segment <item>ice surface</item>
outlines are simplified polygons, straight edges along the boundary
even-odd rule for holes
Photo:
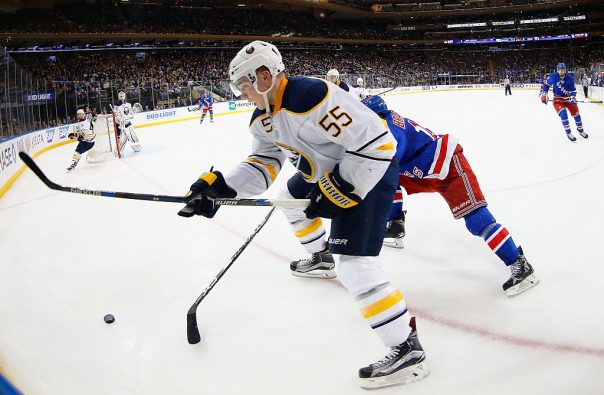
[[[121,200],[69,194],[49,190],[27,170],[0,202],[0,364],[15,384],[27,394],[366,394],[357,384],[357,369],[384,356],[386,351],[359,314],[355,302],[337,280],[309,280],[290,276],[289,261],[305,256],[281,213],[277,213],[198,308],[202,343],[191,347],[186,340],[186,310],[235,252],[267,212],[268,208],[224,207],[213,220],[177,217],[178,204]],[[535,91],[514,90],[511,98],[498,91],[436,92],[386,97],[391,108],[438,133],[451,133],[459,137],[494,214],[523,248],[542,283],[516,298],[508,299],[500,287],[510,273],[479,238],[469,235],[462,221],[454,221],[443,198],[433,193],[406,197],[407,231],[404,250],[383,249],[383,264],[405,296],[411,312],[416,316],[431,375],[419,383],[379,390],[379,394],[604,394],[604,255],[602,247],[604,240],[604,108],[595,104],[579,105],[589,140],[568,141],[553,107],[541,104]],[[193,121],[139,129],[143,150],[136,155],[128,149],[126,158],[93,165],[83,160],[72,174],[65,173],[75,146],[71,144],[42,154],[36,161],[51,179],[61,184],[98,189],[180,195],[209,166],[226,170],[246,157],[250,149],[247,114],[216,117],[214,124]],[[117,319],[109,326],[102,319],[109,312]],[[278,185],[293,171],[288,165]]]

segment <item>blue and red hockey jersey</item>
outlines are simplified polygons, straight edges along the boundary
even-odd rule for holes
[[[568,101],[570,97],[576,97],[576,89],[574,79],[572,76],[567,73],[565,75],[562,79],[558,73],[559,72],[553,72],[550,76],[545,83],[543,89],[546,94],[551,86],[554,96],[554,101]]]
[[[447,177],[451,160],[459,141],[453,135],[437,135],[428,129],[421,126],[412,120],[401,116],[391,110],[385,120],[397,141],[397,149],[396,156],[402,175],[414,178],[430,178],[443,179]]]

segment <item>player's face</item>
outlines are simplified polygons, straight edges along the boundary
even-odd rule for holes
[[[560,69],[559,68],[558,73],[560,76],[560,77],[564,77],[566,73],[566,70],[564,69]]]
[[[337,77],[333,75],[329,75],[331,76],[327,76],[327,80],[335,84],[337,84]]]
[[[247,77],[243,77],[234,83],[235,89],[239,91],[242,99],[249,100],[247,101],[253,102],[257,105],[263,101],[261,94],[257,92],[251,81]]]
[[[76,117],[78,121],[83,121],[85,118],[86,117],[85,114],[78,113],[77,115],[76,113]]]

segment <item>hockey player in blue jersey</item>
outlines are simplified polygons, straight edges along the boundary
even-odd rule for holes
[[[200,121],[200,124],[202,124],[207,113],[208,111],[210,114],[210,122],[212,123],[214,122],[213,117],[213,96],[208,93],[208,94],[204,95],[200,97],[198,105],[198,109],[202,109],[202,113]]]
[[[389,110],[384,100],[378,96],[369,96],[361,101],[384,119],[398,142],[396,157],[399,163],[400,173],[400,184],[408,194],[427,192],[439,192],[447,202],[455,219],[464,218],[467,229],[474,235],[483,238],[489,247],[511,270],[511,277],[503,284],[503,288],[508,296],[513,296],[537,284],[538,280],[534,276],[532,267],[525,258],[521,247],[517,247],[507,229],[497,222],[487,207],[487,203],[472,168],[463,154],[463,149],[454,136],[448,134],[438,135],[393,111]],[[389,238],[400,239],[404,234],[404,217],[402,198],[400,189],[395,195],[395,201],[390,212],[385,241]]]
[[[566,67],[564,63],[558,63],[555,73],[554,71],[545,82],[541,96],[541,101],[547,105],[548,101],[548,90],[552,88],[554,99],[553,103],[554,107],[561,119],[567,138],[572,142],[576,142],[576,137],[572,134],[568,117],[568,111],[574,119],[578,132],[583,138],[588,139],[588,134],[584,131],[580,114],[576,98],[576,89],[574,79],[572,76],[566,73]]]

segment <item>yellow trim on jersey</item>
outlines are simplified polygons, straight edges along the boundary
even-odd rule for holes
[[[303,177],[306,181],[313,179],[315,174],[315,167],[313,163],[307,155],[306,155],[302,152],[286,144],[276,141],[275,140],[275,145],[276,145],[285,149],[290,152],[293,152],[298,154],[302,156],[307,162],[311,168],[311,174],[309,175],[305,173],[302,172],[299,168],[299,167],[295,169],[303,176]]]
[[[286,77],[284,77],[278,90],[277,94],[277,98],[275,106],[273,110],[273,114],[276,114],[279,110],[280,112],[282,102],[283,94],[288,81]]]
[[[361,309],[361,312],[364,318],[368,319],[385,311],[393,306],[398,303],[404,300],[404,299],[400,291],[396,290],[376,302]]]
[[[322,226],[322,222],[321,218],[317,218],[314,220],[308,225],[295,233],[295,236],[299,238],[306,236],[310,234],[318,229]]]
[[[335,185],[331,182],[330,173],[326,173],[324,177],[323,177],[318,181],[318,185],[323,194],[334,204],[339,207],[345,208],[349,208],[358,205],[358,202],[351,199],[346,195],[337,189]]]
[[[275,181],[277,174],[275,168],[275,166],[265,163],[255,158],[248,158],[246,162],[250,162],[257,163],[265,167],[269,173],[270,177],[271,177],[272,181]]]
[[[298,115],[300,116],[308,114],[312,112],[320,106],[326,101],[330,94],[330,88],[329,84],[325,81],[321,79],[318,78],[314,78],[321,81],[325,84],[327,88],[327,92],[324,98],[316,105],[309,110],[305,112],[301,113],[292,112],[286,108],[284,110],[288,113],[294,115]]]
[[[391,142],[388,143],[383,145],[382,145],[376,148],[378,150],[383,150],[385,151],[390,150],[394,150],[394,144]]]

